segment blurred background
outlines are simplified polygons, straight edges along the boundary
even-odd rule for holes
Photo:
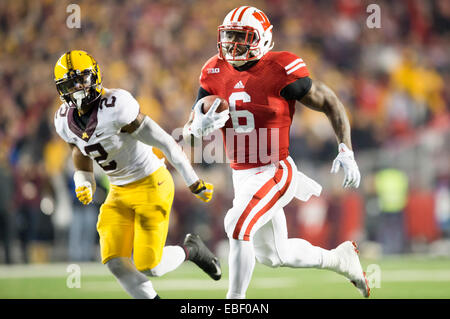
[[[346,239],[357,239],[363,247],[362,254],[376,258],[391,254],[424,254],[438,256],[450,255],[450,198],[449,189],[450,149],[450,85],[450,0],[423,1],[419,0],[384,1],[343,0],[329,1],[308,0],[224,1],[193,0],[189,1],[143,1],[139,0],[93,1],[14,0],[0,1],[0,262],[4,264],[61,262],[66,261],[100,261],[96,225],[98,210],[109,189],[108,180],[97,170],[97,191],[94,204],[84,207],[74,198],[73,171],[68,147],[56,134],[53,124],[54,113],[61,103],[53,82],[53,67],[59,57],[70,49],[82,49],[94,56],[101,67],[104,87],[128,89],[139,101],[142,110],[169,132],[184,125],[196,96],[201,67],[216,51],[217,27],[230,10],[241,5],[252,5],[264,11],[273,25],[275,51],[288,50],[303,58],[313,78],[323,81],[334,90],[346,107],[351,120],[353,148],[362,174],[361,187],[355,191],[341,188],[343,174],[330,175],[331,164],[337,153],[336,139],[327,118],[322,114],[298,105],[291,131],[291,154],[300,169],[323,186],[323,195],[306,203],[294,200],[285,208],[290,237],[300,237],[330,250]],[[196,164],[195,168],[201,177],[215,184],[215,197],[209,205],[203,205],[192,196],[177,172],[170,167],[176,183],[176,192],[167,244],[180,243],[187,232],[198,232],[216,253],[225,257],[226,245],[223,219],[232,202],[233,194],[230,168],[225,164]],[[366,7],[373,2],[381,7],[381,28],[368,28]],[[65,12],[69,3],[77,3],[81,9],[81,28],[67,28],[66,21],[71,12]]]

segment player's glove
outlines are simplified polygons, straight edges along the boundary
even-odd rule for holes
[[[357,164],[355,160],[353,151],[348,148],[344,143],[339,143],[339,154],[333,162],[331,170],[331,173],[338,173],[341,166],[343,167],[345,176],[342,186],[345,188],[350,187],[358,188],[360,183],[361,175]]]
[[[209,183],[205,183],[204,181],[200,179],[189,187],[191,191],[196,197],[205,202],[209,202],[211,199],[213,195],[213,189],[214,189],[213,185]]]
[[[85,205],[87,205],[92,201],[93,197],[91,184],[89,182],[85,182],[84,185],[81,185],[76,188],[76,195],[79,201]]]
[[[82,171],[77,170],[74,175],[75,189],[76,195],[79,201],[85,205],[87,205],[92,202],[94,192],[96,187],[95,180],[94,176],[92,172]]]
[[[229,111],[228,109],[218,113],[216,111],[221,102],[219,98],[217,98],[212,105],[206,114],[203,114],[202,109],[202,102],[197,102],[193,109],[194,113],[194,118],[192,123],[189,129],[194,136],[198,138],[202,136],[205,136],[222,127],[223,127],[229,118]]]

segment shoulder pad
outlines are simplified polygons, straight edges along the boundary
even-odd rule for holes
[[[111,119],[115,126],[119,129],[135,120],[138,115],[140,111],[139,105],[135,98],[128,91],[121,89],[109,89],[103,94],[100,106],[103,110],[104,107],[107,111],[105,115],[111,116]]]

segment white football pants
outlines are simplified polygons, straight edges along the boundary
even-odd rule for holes
[[[233,207],[227,212],[224,223],[226,232],[230,242],[229,263],[229,289],[226,298],[244,298],[250,281],[255,263],[255,257],[258,262],[271,267],[277,267],[281,266],[299,268],[330,268],[337,262],[334,254],[327,250],[312,245],[305,240],[296,238],[288,239],[286,220],[283,209],[294,197],[297,191],[297,183],[300,182],[297,172],[297,168],[292,159],[288,157],[278,163],[245,170],[233,170],[233,182],[235,197],[233,201]]]

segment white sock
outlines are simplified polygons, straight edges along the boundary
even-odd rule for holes
[[[244,299],[245,297],[246,291],[250,282],[255,264],[255,254],[252,242],[230,239],[229,264],[229,289],[226,298],[229,299]]]
[[[117,257],[110,260],[106,263],[109,269],[116,278],[125,291],[131,296],[136,299],[151,299],[155,298],[157,294],[152,285],[152,284],[145,275],[138,271],[135,266],[132,262],[130,258],[121,257]]]
[[[297,238],[292,238],[287,240],[288,247],[286,251],[287,256],[285,258],[283,266],[297,268],[315,268],[334,269],[337,265],[338,259],[334,251],[327,250],[317,246],[313,246],[312,244],[305,240]]]
[[[321,268],[335,271],[339,265],[340,260],[338,255],[336,254],[334,250],[330,250],[322,249],[322,259]]]
[[[143,273],[149,276],[153,276],[158,277],[176,269],[184,262],[186,258],[186,254],[184,250],[181,246],[164,246],[163,251],[162,258],[159,264],[153,268],[149,270],[144,271]]]

